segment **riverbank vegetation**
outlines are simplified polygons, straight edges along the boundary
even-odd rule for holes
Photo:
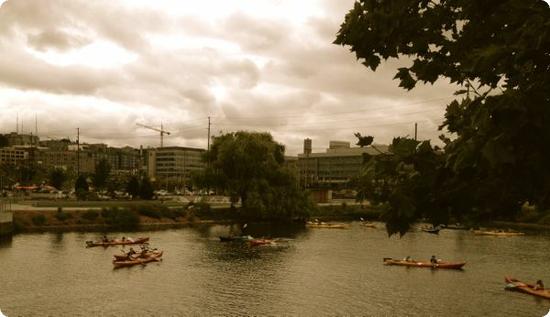
[[[14,212],[14,218],[13,223],[15,232],[42,231],[79,231],[84,230],[89,231],[132,230],[175,227],[191,225],[197,223],[228,223],[259,222],[281,222],[274,221],[270,218],[246,218],[247,213],[236,207],[213,208],[209,204],[204,202],[190,203],[176,207],[170,207],[156,202],[142,203],[130,205],[113,206],[91,209],[85,209],[59,208],[55,210],[50,209],[41,211],[31,210],[23,210]],[[378,220],[380,216],[380,209],[364,205],[342,203],[337,205],[324,205],[311,209],[310,217],[326,221],[332,220],[347,221],[358,220],[362,218],[366,220]]]
[[[550,60],[547,49],[550,45],[550,8],[542,1],[476,1],[472,0],[440,1],[405,0],[401,1],[358,1],[347,15],[335,40],[336,44],[349,46],[364,65],[375,71],[382,61],[394,58],[407,57],[413,64],[398,69],[395,78],[399,80],[399,86],[409,90],[421,83],[432,83],[441,78],[457,85],[457,99],[447,105],[443,123],[440,128],[447,135],[442,135],[443,148],[431,145],[429,141],[418,141],[408,137],[399,137],[394,139],[388,152],[377,156],[365,156],[365,172],[356,181],[360,199],[366,199],[384,208],[382,217],[387,223],[388,232],[404,234],[417,219],[425,218],[434,224],[446,223],[451,219],[474,219],[478,221],[517,219],[524,204],[535,206],[537,215],[547,215],[550,208],[550,170],[546,167],[550,159],[550,130],[546,125],[550,117]],[[358,136],[360,145],[366,146],[372,142],[372,137]]]

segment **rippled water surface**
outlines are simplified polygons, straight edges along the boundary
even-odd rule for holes
[[[99,238],[99,233],[52,233],[15,235],[12,240],[0,244],[0,310],[9,317],[16,316],[210,316],[215,315],[250,316],[543,316],[550,308],[550,300],[543,300],[519,293],[504,291],[503,276],[508,275],[530,281],[540,278],[550,285],[550,236],[542,234],[503,238],[476,236],[467,231],[442,231],[439,236],[414,231],[401,238],[387,236],[384,230],[365,228],[354,222],[349,230],[288,228],[251,226],[249,233],[255,236],[269,235],[291,238],[288,242],[276,246],[250,247],[245,244],[219,242],[218,235],[229,233],[228,226],[206,226],[173,230],[132,233],[115,233],[111,235],[150,236],[151,246],[164,249],[164,261],[143,266],[113,270],[110,258],[121,248],[84,248],[85,241]],[[433,254],[447,260],[464,260],[468,262],[463,271],[452,271],[385,266],[381,263],[383,257],[402,257],[409,255],[419,259],[427,259]]]

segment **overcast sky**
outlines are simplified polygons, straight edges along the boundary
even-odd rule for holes
[[[446,103],[451,100],[454,88],[444,82],[417,88],[411,92],[403,91],[392,78],[402,61],[385,62],[375,73],[363,67],[347,48],[331,44],[346,13],[353,6],[353,0],[203,0],[199,1],[167,0],[0,0],[0,134],[15,131],[17,114],[22,122],[23,132],[35,132],[35,114],[38,119],[38,133],[41,138],[76,137],[76,127],[81,129],[81,142],[102,142],[117,146],[158,146],[160,137],[157,132],[138,127],[137,123],[158,127],[162,124],[172,134],[164,139],[164,144],[206,148],[208,116],[212,119],[212,134],[241,130],[268,131],[280,142],[286,145],[288,155],[301,152],[304,137],[312,138],[314,151],[323,151],[331,140],[355,141],[354,132],[373,135],[376,143],[389,143],[394,136],[414,135],[414,121],[419,125],[419,139],[436,139]]]

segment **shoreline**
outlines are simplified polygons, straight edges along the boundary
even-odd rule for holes
[[[188,210],[175,214],[170,217],[163,215],[152,216],[147,213],[135,212],[136,221],[132,223],[123,223],[113,224],[103,213],[101,209],[80,207],[76,207],[59,209],[50,208],[27,210],[13,210],[13,227],[12,234],[23,233],[62,232],[98,232],[121,231],[145,231],[192,227],[197,225],[218,224],[232,224],[246,222],[270,222],[267,221],[233,218],[228,208],[214,208],[203,214],[196,210],[192,212]],[[379,221],[380,211],[369,206],[355,205],[336,205],[319,205],[317,210],[310,215],[309,219],[316,219],[327,222],[334,221],[357,221],[362,218],[368,221]],[[480,227],[500,229],[510,228],[515,230],[540,231],[550,231],[550,225],[534,223],[526,223],[507,221],[493,221],[480,224]],[[85,213],[96,213],[95,217],[87,218]],[[155,208],[153,203],[150,208]]]

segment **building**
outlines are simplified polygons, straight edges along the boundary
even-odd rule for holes
[[[20,134],[16,132],[10,132],[12,133],[2,135],[7,139],[8,143],[8,146],[28,146],[32,145],[37,146],[39,143],[39,137],[35,135],[29,134]]]
[[[119,148],[109,147],[104,144],[83,144],[78,146],[75,144],[68,144],[66,148],[57,143],[52,143],[54,148],[41,148],[37,151],[35,160],[37,165],[46,169],[59,168],[66,170],[79,171],[82,173],[94,173],[96,165],[102,160],[108,160],[112,174],[129,174],[136,173],[140,167],[141,158],[140,157],[140,150],[129,147]]]
[[[346,183],[355,176],[359,175],[363,164],[363,153],[367,153],[373,155],[388,152],[388,145],[374,145],[362,148],[360,147],[351,147],[350,142],[342,141],[330,141],[328,150],[322,153],[312,153],[312,141],[309,139],[304,139],[304,153],[298,155],[298,167],[301,181],[305,187],[313,187],[337,185]]]
[[[203,170],[205,166],[203,159],[204,149],[174,146],[152,149],[148,149],[147,166],[147,174],[151,180],[162,181],[166,181],[170,180],[175,181],[183,185],[189,183],[192,172]]]
[[[0,165],[20,165],[28,162],[30,156],[28,151],[24,148],[16,147],[8,147],[0,148]]]

